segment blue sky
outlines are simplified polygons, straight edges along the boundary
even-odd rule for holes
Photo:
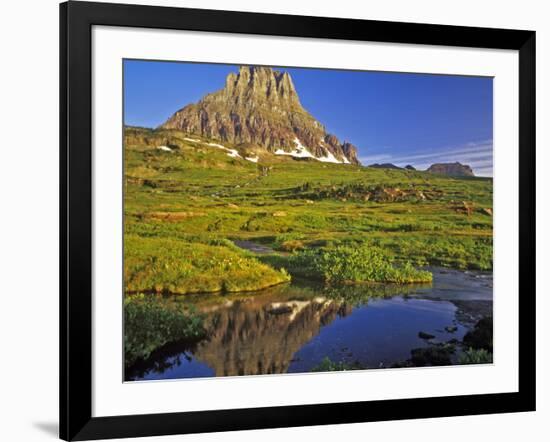
[[[402,166],[409,164],[424,170],[432,163],[458,161],[471,165],[477,175],[492,177],[493,100],[492,78],[475,77],[292,68],[276,68],[290,73],[303,106],[326,127],[328,132],[337,135],[341,141],[350,141],[358,147],[358,156],[363,164],[390,162]],[[207,93],[213,92],[223,87],[227,73],[238,71],[238,65],[227,65],[124,60],[125,99],[124,122],[128,125],[155,127],[161,124],[176,111],[189,103],[197,101]]]

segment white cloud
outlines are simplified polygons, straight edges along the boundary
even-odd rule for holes
[[[492,140],[482,140],[484,141],[470,142],[463,145],[442,149],[435,151],[429,151],[419,152],[415,154],[396,154],[398,155],[385,154],[366,156],[360,159],[362,163],[367,165],[376,162],[386,162],[395,164],[402,167],[409,164],[421,170],[426,169],[432,164],[440,162],[457,162],[470,165],[476,175],[483,176],[492,176],[493,172],[492,168],[493,164],[493,145]]]

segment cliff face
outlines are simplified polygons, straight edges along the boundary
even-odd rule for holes
[[[316,159],[321,161],[359,164],[356,147],[347,142],[341,143],[336,136],[327,133],[323,125],[307,112],[302,106],[290,75],[286,72],[281,72],[265,67],[254,67],[242,66],[237,74],[232,72],[227,76],[224,89],[207,95],[195,104],[189,104],[171,116],[160,128],[175,129],[221,141],[226,141],[235,144],[252,144],[266,149],[274,154]]]
[[[469,165],[464,165],[458,162],[453,163],[437,163],[430,166],[427,170],[428,172],[446,175],[453,176],[474,176],[473,171]]]

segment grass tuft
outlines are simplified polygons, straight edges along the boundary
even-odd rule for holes
[[[191,307],[186,308],[180,304],[169,304],[149,295],[138,294],[126,297],[124,302],[125,326],[125,366],[129,367],[139,360],[147,359],[154,350],[170,342],[185,339],[191,340],[202,338],[206,334],[203,325],[203,317]]]

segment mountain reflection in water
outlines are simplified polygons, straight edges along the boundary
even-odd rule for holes
[[[439,340],[461,339],[472,324],[462,320],[467,317],[474,321],[485,310],[492,311],[492,277],[470,273],[436,270],[433,285],[394,285],[348,286],[333,288],[295,282],[254,293],[235,295],[198,295],[190,297],[171,297],[172,301],[194,304],[206,316],[205,325],[209,336],[195,345],[184,342],[173,343],[155,351],[147,361],[142,361],[126,371],[126,380],[174,379],[219,376],[254,375],[294,372],[308,372],[327,356],[334,361],[357,362],[370,368],[387,366],[409,357],[410,349],[429,345],[417,336],[420,330],[433,334]],[[452,335],[444,330],[448,326],[456,326],[457,330]]]

